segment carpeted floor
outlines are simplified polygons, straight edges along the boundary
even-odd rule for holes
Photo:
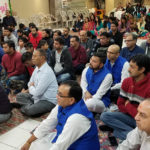
[[[22,123],[26,120],[28,119],[28,117],[23,115],[19,110],[20,109],[13,109],[11,118],[6,122],[1,124],[0,125],[0,135],[5,133],[15,127]],[[117,147],[112,147],[109,142],[108,137],[108,133],[106,132],[101,132],[98,128],[99,132],[99,137],[101,145],[101,150],[115,150],[116,148]],[[45,114],[40,117],[36,118],[32,118],[30,119],[34,119],[38,121],[41,121],[45,119],[49,113]],[[99,120],[96,121],[97,125],[98,127],[100,123],[100,121]]]

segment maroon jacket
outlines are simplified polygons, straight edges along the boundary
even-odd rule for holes
[[[75,67],[80,64],[86,64],[87,60],[87,57],[85,48],[80,45],[79,46],[77,50],[76,50],[72,47],[69,48],[69,52],[70,51],[72,57],[73,67]]]

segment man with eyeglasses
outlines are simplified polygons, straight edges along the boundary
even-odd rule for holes
[[[147,39],[147,40],[142,42],[140,46],[143,50],[144,49],[146,56],[147,54],[150,58],[150,34],[148,34]]]
[[[127,59],[127,61],[130,61],[130,58],[135,55],[140,54],[144,54],[144,50],[140,47],[136,45],[137,39],[137,35],[136,35],[133,33],[129,33],[126,35],[125,44],[126,42],[126,47],[122,48],[121,53],[120,51],[120,56],[121,56]]]
[[[34,150],[93,150],[99,150],[100,146],[98,137],[98,133],[95,121],[91,112],[89,112],[83,100],[82,99],[82,90],[80,86],[76,81],[69,80],[64,82],[59,86],[57,95],[58,105],[54,108],[50,114],[36,129],[33,133],[32,135],[23,146],[20,150],[29,150],[27,149]],[[55,129],[58,131],[53,131]]]
[[[120,56],[120,48],[119,46],[114,44],[114,45],[109,46],[108,50],[107,51],[107,59],[105,65],[105,66],[111,73],[113,77],[113,83],[111,87],[111,101],[115,103],[116,105],[117,98],[118,98],[121,85],[122,81],[126,78],[130,76],[129,75],[128,71],[129,65],[128,61],[124,58]]]
[[[118,109],[119,107],[119,112],[105,112],[101,114],[100,118],[108,128],[106,129],[105,127],[105,130],[113,131],[113,135],[118,138],[122,140],[125,140],[128,133],[136,127],[136,122],[134,118],[136,116],[138,107],[140,102],[147,98],[150,98],[150,58],[145,55],[140,54],[133,56],[130,61],[130,66],[128,70],[130,75],[131,76],[123,80],[121,88],[119,97],[117,101]],[[100,125],[100,129],[102,129],[101,127]]]

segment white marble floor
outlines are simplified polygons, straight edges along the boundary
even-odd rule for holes
[[[31,135],[30,133],[34,128],[38,126],[40,122],[39,121],[31,120],[33,119],[29,119],[27,120],[18,126],[14,128],[6,133],[0,136],[0,150],[20,150],[21,147]]]

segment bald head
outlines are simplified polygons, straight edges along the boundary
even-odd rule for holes
[[[80,38],[81,42],[86,42],[87,40],[87,32],[85,30],[81,30],[80,33]]]
[[[107,51],[107,55],[108,61],[109,59],[111,63],[114,63],[116,61],[120,54],[120,47],[118,45],[114,44],[114,45],[109,46]]]
[[[109,46],[108,50],[109,48],[113,50],[113,52],[118,53],[120,52],[120,47],[118,45],[114,44],[110,46]]]
[[[138,112],[135,118],[137,125],[140,130],[145,131],[149,136],[150,134],[150,98],[148,99],[144,99],[146,100],[142,101],[138,107]]]

